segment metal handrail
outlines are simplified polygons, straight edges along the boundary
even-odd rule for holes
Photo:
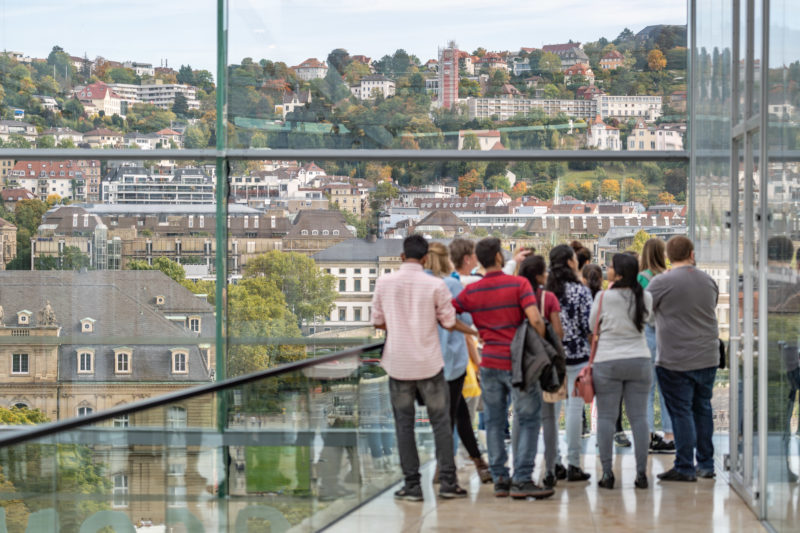
[[[381,341],[318,357],[307,359],[244,375],[226,379],[222,381],[197,386],[166,394],[87,415],[35,426],[30,429],[20,430],[0,437],[0,448],[19,444],[51,436],[66,431],[95,424],[118,417],[217,392],[268,378],[275,377],[346,357],[351,357],[378,350],[385,344]]]

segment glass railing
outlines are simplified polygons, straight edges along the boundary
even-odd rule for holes
[[[387,375],[378,364],[382,342],[290,364],[91,415],[7,433],[0,440],[0,531],[97,531],[109,526],[115,531],[218,531],[314,531],[326,526],[396,483],[399,479]],[[432,459],[432,439],[423,410],[419,416],[418,441],[422,462]]]

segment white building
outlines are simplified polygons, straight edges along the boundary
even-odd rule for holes
[[[322,271],[335,277],[338,294],[331,313],[325,320],[309,326],[308,333],[332,332],[366,327],[370,326],[371,310],[371,303],[377,278],[397,270],[401,264],[402,240],[382,239],[372,243],[361,239],[348,239],[311,256]]]
[[[19,161],[8,174],[8,181],[18,188],[26,189],[42,201],[46,201],[47,197],[51,195],[57,195],[64,199],[86,201],[85,188],[86,177],[79,165],[78,161]]]
[[[594,148],[601,150],[608,150],[617,151],[621,150],[620,132],[618,128],[615,128],[604,123],[598,115],[595,120],[590,125],[587,131],[587,147]]]
[[[598,107],[596,100],[529,99],[523,98],[483,98],[470,97],[466,99],[469,119],[491,119],[495,116],[497,120],[508,120],[518,115],[526,115],[537,109],[544,111],[547,115],[552,116],[563,113],[571,117],[587,119],[592,119],[597,115]]]
[[[169,109],[173,106],[177,94],[183,94],[187,101],[187,105],[190,110],[199,110],[201,104],[197,99],[197,88],[193,86],[182,84],[170,84],[158,83],[161,81],[156,79],[157,83],[153,84],[138,85],[113,83],[108,85],[121,99],[131,105],[138,103],[143,103],[152,104],[162,109]]]
[[[662,96],[641,96],[637,95],[629,96],[622,96],[606,95],[596,95],[593,100],[597,102],[597,110],[603,120],[610,118],[614,118],[625,120],[632,118],[641,118],[648,122],[653,122],[662,116]]]
[[[35,143],[37,138],[37,131],[35,126],[31,124],[19,121],[0,120],[0,140],[7,142],[11,135],[20,135],[26,140],[31,143]]]
[[[124,67],[132,70],[139,76],[148,76],[152,77],[155,73],[153,65],[149,63],[141,63],[129,61],[123,63]]]
[[[102,181],[102,203],[109,204],[214,204],[214,181],[201,170],[196,168],[189,168],[177,169],[171,174],[152,174],[143,168],[139,167],[122,166],[117,168]]]
[[[314,79],[323,78],[327,75],[328,67],[325,63],[320,61],[315,58],[309,58],[300,64],[291,68],[296,72],[298,78],[307,81]]]
[[[627,140],[627,149],[630,151],[662,151],[683,150],[683,134],[686,130],[686,124],[660,124],[656,126],[646,124],[645,121],[640,119],[632,130]]]
[[[390,97],[395,95],[395,82],[382,75],[369,75],[361,78],[359,85],[355,85],[350,88],[353,95],[360,100],[372,100],[379,94],[386,98]]]

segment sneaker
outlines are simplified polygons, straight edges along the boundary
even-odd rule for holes
[[[544,487],[548,488],[552,488],[556,486],[557,482],[557,479],[553,472],[547,472],[543,479],[542,483],[543,483]]]
[[[441,485],[439,492],[439,497],[446,499],[450,499],[465,498],[468,496],[468,492],[464,489],[457,485],[453,485],[446,487]]]
[[[405,486],[399,490],[394,493],[394,498],[398,500],[403,500],[410,501],[419,502],[423,501],[423,495],[422,491],[421,486],[417,485],[411,487]]]
[[[320,490],[318,497],[318,501],[327,502],[339,499],[350,498],[355,496],[355,492],[340,485],[334,485],[332,487]]]
[[[632,445],[626,434],[623,432],[619,432],[614,435],[614,442],[616,446],[621,447],[631,447]]]
[[[494,485],[494,495],[499,498],[504,497],[508,497],[510,489],[510,481],[504,478],[500,478]]]
[[[555,477],[560,480],[563,480],[567,478],[567,470],[564,466],[564,465],[559,463],[555,465]]]
[[[696,477],[706,479],[714,479],[715,477],[715,473],[713,469],[708,469],[698,468],[696,471]]]
[[[649,452],[657,454],[662,453],[668,454],[669,453],[675,453],[675,446],[674,441],[666,441],[659,435],[655,433],[651,435],[651,439],[649,447]]]
[[[585,472],[579,467],[574,466],[570,465],[567,472],[567,481],[573,482],[574,481],[586,481],[590,479],[591,475]]]
[[[542,499],[547,498],[553,495],[555,491],[551,488],[543,488],[531,481],[511,484],[510,496],[515,499],[525,499],[531,497],[535,499]]]
[[[692,482],[696,482],[696,475],[692,474],[684,474],[678,471],[673,468],[666,472],[657,475],[658,479],[662,481],[669,481]]]

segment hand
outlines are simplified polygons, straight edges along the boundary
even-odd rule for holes
[[[524,260],[525,258],[531,254],[532,254],[532,250],[528,248],[522,248],[514,255],[513,259],[517,264],[521,264]]]

